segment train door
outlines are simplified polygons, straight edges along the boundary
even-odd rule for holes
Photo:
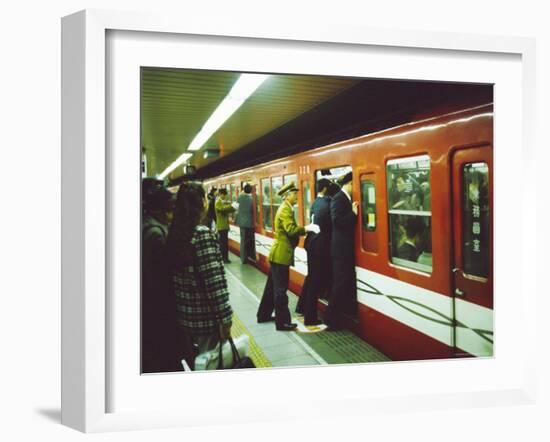
[[[493,286],[493,259],[492,250],[493,238],[492,145],[455,150],[452,161],[452,181],[454,248],[452,273],[453,317],[454,321],[453,334],[456,357],[471,355],[482,356],[492,356]]]

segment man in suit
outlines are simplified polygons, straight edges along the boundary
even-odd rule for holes
[[[212,187],[207,196],[208,202],[208,206],[205,224],[211,229],[215,230],[216,216],[215,209],[215,205],[217,194],[217,189],[214,187]]]
[[[421,217],[415,216],[410,216],[405,223],[405,237],[403,243],[397,248],[397,257],[403,259],[410,261],[417,262],[418,258],[422,251],[420,247],[421,239],[425,229],[425,225]]]
[[[328,179],[322,178],[317,183],[317,196],[311,207],[311,221],[320,226],[320,233],[316,234],[312,232],[308,233],[305,242],[305,247],[307,254],[308,272],[303,287],[301,298],[303,301],[304,323],[308,326],[320,325],[323,322],[318,319],[317,312],[317,303],[319,296],[328,292],[330,288],[331,272],[330,248],[332,225],[330,210],[331,199],[328,195],[328,191],[331,183]]]
[[[294,182],[291,182],[281,188],[277,194],[284,199],[276,214],[274,224],[274,234],[275,240],[271,248],[269,256],[270,268],[269,274],[257,314],[257,319],[259,323],[275,320],[277,331],[293,331],[298,325],[291,322],[287,293],[289,282],[289,269],[294,263],[294,250],[298,243],[300,235],[310,232],[319,233],[320,229],[317,225],[311,224],[304,227],[297,225],[294,216],[293,207],[297,201],[297,189]],[[271,316],[275,309],[275,317]]]
[[[228,252],[228,242],[229,220],[229,214],[233,213],[235,209],[228,200],[227,190],[224,188],[220,188],[218,192],[218,197],[215,203],[216,225],[219,237],[219,241],[222,257],[225,263],[229,263]]]
[[[252,188],[250,184],[245,184],[242,192],[237,199],[238,207],[236,220],[236,224],[240,227],[240,256],[242,264],[246,264],[248,258],[255,262],[255,244],[253,211],[253,201],[251,193]]]
[[[355,315],[357,306],[356,301],[355,245],[355,228],[358,210],[358,203],[352,200],[353,179],[351,171],[340,179],[341,190],[332,198],[330,208],[332,225],[331,248],[332,270],[332,282],[328,305],[325,312],[324,321],[328,326],[330,330],[339,330],[343,325],[343,319],[348,318]]]

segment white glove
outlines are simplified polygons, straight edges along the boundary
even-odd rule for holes
[[[317,234],[320,232],[320,228],[318,225],[314,224],[309,224],[304,227],[306,232],[312,232]]]
[[[234,209],[237,210],[239,206],[239,204],[240,203],[234,202],[231,204]]]

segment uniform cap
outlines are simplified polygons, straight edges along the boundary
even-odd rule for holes
[[[338,180],[338,183],[342,186],[346,184],[347,183],[351,182],[353,178],[352,173],[353,172],[349,172],[346,174]]]
[[[298,189],[293,181],[285,185],[279,190],[278,194],[279,196],[283,196],[290,192],[296,192],[299,190]]]

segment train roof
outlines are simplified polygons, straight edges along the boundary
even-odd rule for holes
[[[340,141],[323,146],[316,147],[302,152],[265,162],[260,162],[245,168],[230,172],[214,177],[205,179],[203,183],[208,184],[213,181],[221,179],[228,179],[260,169],[267,168],[279,165],[283,165],[290,161],[290,156],[293,159],[312,154],[319,155],[325,152],[339,148],[351,148],[360,143],[365,143],[372,140],[376,140],[380,137],[392,134],[399,135],[420,125],[426,125],[437,120],[447,120],[447,122],[454,120],[457,116],[472,117],[482,115],[492,115],[493,107],[493,103],[487,103],[482,105],[465,108],[458,110],[447,109],[447,113],[437,113],[443,110],[436,110],[419,114],[415,120],[379,130],[374,132],[363,134],[346,140]]]

